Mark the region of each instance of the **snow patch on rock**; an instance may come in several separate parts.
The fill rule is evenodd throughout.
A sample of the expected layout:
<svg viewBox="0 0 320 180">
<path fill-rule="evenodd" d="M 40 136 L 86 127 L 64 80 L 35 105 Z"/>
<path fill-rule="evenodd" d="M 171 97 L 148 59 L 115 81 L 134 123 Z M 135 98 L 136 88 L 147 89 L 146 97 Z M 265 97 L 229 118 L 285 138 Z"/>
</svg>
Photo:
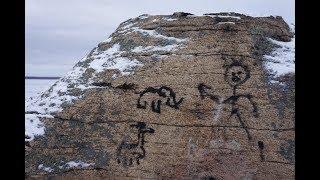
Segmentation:
<svg viewBox="0 0 320 180">
<path fill-rule="evenodd" d="M 32 114 L 25 114 L 25 129 L 26 127 L 25 135 L 29 137 L 25 140 L 27 141 L 31 141 L 33 140 L 35 136 L 43 135 L 44 133 L 45 127 L 44 129 L 43 123 L 38 119 L 41 118 L 52 118 L 54 117 L 50 115 Z"/>
<path fill-rule="evenodd" d="M 110 43 L 112 39 L 112 37 L 109 37 L 109 38 L 101 42 L 106 43 Z"/>
<path fill-rule="evenodd" d="M 145 46 L 147 47 L 140 46 L 136 47 L 131 51 L 136 53 L 143 52 L 148 52 L 163 51 L 167 52 L 168 51 L 174 51 L 178 49 L 179 45 L 175 44 L 171 45 L 163 46 Z"/>
<path fill-rule="evenodd" d="M 76 99 L 76 97 L 67 94 L 68 92 L 68 84 L 64 79 L 60 79 L 62 80 L 57 81 L 51 88 L 46 91 L 40 96 L 35 97 L 31 100 L 27 100 L 26 103 L 26 112 L 36 112 L 43 115 L 49 115 L 62 110 L 61 105 L 64 103 L 69 103 Z"/>
<path fill-rule="evenodd" d="M 96 49 L 94 53 L 93 52 L 93 56 L 95 60 L 90 63 L 89 67 L 95 70 L 96 73 L 102 72 L 107 69 L 116 69 L 120 70 L 121 74 L 124 75 L 129 75 L 130 73 L 129 71 L 133 68 L 137 66 L 143 66 L 140 62 L 135 59 L 131 60 L 129 58 L 125 57 L 120 57 L 121 53 L 124 53 L 120 51 L 120 44 L 116 44 L 107 50 L 100 53 Z"/>
<path fill-rule="evenodd" d="M 137 17 L 140 19 L 145 19 L 151 16 L 147 14 L 144 14 Z"/>
<path fill-rule="evenodd" d="M 159 19 L 153 19 L 152 22 L 156 22 L 160 20 Z"/>
<path fill-rule="evenodd" d="M 163 20 L 168 21 L 174 21 L 179 19 L 175 18 L 164 17 Z"/>
<path fill-rule="evenodd" d="M 121 73 L 121 75 L 128 75 L 131 73 L 130 70 L 137 66 L 142 66 L 143 64 L 136 60 L 131 60 L 125 57 L 120 57 L 116 58 L 111 61 L 102 61 L 96 62 L 92 65 L 91 63 L 91 67 L 93 66 L 97 67 L 94 69 L 98 72 L 101 72 L 106 69 L 118 69 Z"/>
<path fill-rule="evenodd" d="M 136 24 L 137 23 L 133 23 L 131 22 L 127 24 L 128 25 L 123 26 L 119 32 L 122 33 L 123 33 L 129 30 L 132 26 Z"/>
<path fill-rule="evenodd" d="M 154 30 L 146 30 L 136 27 L 132 27 L 134 28 L 131 28 L 133 32 L 137 32 L 143 34 L 141 35 L 150 36 L 156 38 L 168 40 L 170 40 L 174 41 L 178 43 L 185 42 L 188 40 L 186 39 L 181 39 L 173 37 L 163 36 L 165 35 L 160 34 Z"/>
<path fill-rule="evenodd" d="M 71 162 L 67 162 L 64 166 L 59 166 L 60 170 L 61 169 L 65 167 L 66 169 L 77 168 L 85 168 L 91 166 L 92 166 L 96 163 L 87 163 L 80 161 L 69 161 Z"/>
<path fill-rule="evenodd" d="M 213 17 L 226 18 L 231 18 L 239 20 L 242 18 L 238 16 L 222 15 L 205 15 L 208 16 Z"/>
<path fill-rule="evenodd" d="M 48 172 L 52 172 L 55 170 L 50 167 L 47 167 L 42 164 L 41 163 L 38 167 L 39 170 L 42 170 Z"/>
<path fill-rule="evenodd" d="M 270 55 L 264 55 L 265 63 L 265 68 L 276 78 L 283 75 L 290 73 L 294 73 L 295 71 L 295 38 L 294 38 L 289 42 L 285 42 L 279 41 L 269 38 L 269 41 L 278 46 Z"/>
<path fill-rule="evenodd" d="M 77 99 L 81 98 L 86 90 L 94 88 L 102 88 L 91 85 L 97 73 L 101 72 L 107 69 L 118 69 L 121 73 L 121 75 L 127 75 L 132 74 L 132 69 L 137 66 L 141 66 L 144 65 L 135 59 L 132 60 L 126 57 L 121 57 L 120 44 L 116 44 L 104 51 L 98 51 L 98 47 L 96 47 L 91 55 L 80 60 L 78 64 L 62 78 L 61 78 L 56 82 L 47 90 L 40 95 L 27 99 L 25 103 L 25 109 L 26 113 L 25 122 L 26 126 L 25 131 L 25 135 L 31 137 L 24 140 L 27 141 L 33 140 L 35 135 L 44 135 L 44 127 L 41 122 L 41 117 L 48 117 L 53 118 L 53 115 L 61 111 L 63 106 L 73 103 Z M 91 67 L 95 72 L 90 76 L 86 78 L 85 77 L 86 70 L 90 69 Z M 78 91 L 75 96 L 74 91 Z"/>
</svg>

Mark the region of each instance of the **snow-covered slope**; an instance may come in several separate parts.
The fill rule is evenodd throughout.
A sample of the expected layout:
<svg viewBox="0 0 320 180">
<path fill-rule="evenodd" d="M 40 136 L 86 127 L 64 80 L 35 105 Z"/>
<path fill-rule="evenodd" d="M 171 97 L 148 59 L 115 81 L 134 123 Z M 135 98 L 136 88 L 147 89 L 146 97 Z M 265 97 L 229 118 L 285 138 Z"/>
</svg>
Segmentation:
<svg viewBox="0 0 320 180">
<path fill-rule="evenodd" d="M 119 73 L 112 74 L 112 78 L 116 78 L 122 76 L 127 76 L 134 73 L 134 69 L 144 64 L 133 57 L 125 55 L 125 53 L 159 52 L 160 51 L 173 51 L 178 50 L 187 39 L 181 39 L 173 37 L 169 37 L 161 34 L 154 30 L 147 30 L 141 29 L 136 21 L 140 19 L 145 19 L 150 17 L 146 15 L 137 18 L 135 20 L 130 20 L 120 25 L 115 34 L 112 35 L 107 39 L 98 44 L 87 56 L 82 59 L 63 77 L 54 83 L 49 89 L 38 95 L 27 99 L 25 103 L 25 128 L 26 141 L 30 141 L 34 139 L 35 136 L 39 136 L 45 134 L 45 128 L 40 118 L 53 118 L 56 113 L 61 112 L 64 107 L 81 98 L 88 89 L 100 88 L 92 85 L 98 74 L 108 70 L 117 70 Z M 167 44 L 154 46 L 147 46 L 142 43 L 131 50 L 126 52 L 121 50 L 122 44 L 113 38 L 113 36 L 129 36 L 133 34 L 161 41 L 171 41 Z M 105 45 L 109 47 L 106 49 L 99 47 Z"/>
<path fill-rule="evenodd" d="M 276 47 L 271 54 L 267 55 L 264 55 L 265 62 L 264 65 L 271 75 L 271 82 L 278 82 L 275 79 L 286 74 L 293 73 L 295 72 L 295 37 L 293 37 L 290 42 L 285 42 L 279 41 L 269 38 L 268 40 L 275 45 L 276 45 Z M 290 31 L 294 32 L 293 26 Z"/>
<path fill-rule="evenodd" d="M 274 40 L 270 38 L 269 40 L 273 43 L 279 46 L 279 47 L 274 50 L 271 55 L 266 55 L 263 57 L 267 59 L 266 66 L 276 77 L 278 77 L 282 75 L 290 73 L 295 72 L 295 38 L 294 38 L 289 42 L 283 42 Z"/>
</svg>

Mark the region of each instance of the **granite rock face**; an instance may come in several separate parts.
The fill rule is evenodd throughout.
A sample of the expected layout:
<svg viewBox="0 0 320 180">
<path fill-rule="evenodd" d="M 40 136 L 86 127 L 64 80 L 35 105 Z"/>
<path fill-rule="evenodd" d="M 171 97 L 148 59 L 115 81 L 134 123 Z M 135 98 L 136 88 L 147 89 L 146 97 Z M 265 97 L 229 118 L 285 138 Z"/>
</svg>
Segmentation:
<svg viewBox="0 0 320 180">
<path fill-rule="evenodd" d="M 143 15 L 123 22 L 109 38 L 99 44 L 66 75 L 40 96 L 26 102 L 26 124 L 37 125 L 38 131 L 26 130 L 25 174 L 27 179 L 55 178 L 60 179 L 227 179 L 294 179 L 295 157 L 295 133 L 294 70 L 280 75 L 271 69 L 268 63 L 272 63 L 278 67 L 284 62 L 274 60 L 282 43 L 290 43 L 294 34 L 281 17 L 252 17 L 235 13 L 206 14 L 201 17 L 182 12 L 171 15 Z M 289 58 L 283 66 L 295 68 Z M 287 54 L 290 49 L 283 46 Z"/>
</svg>

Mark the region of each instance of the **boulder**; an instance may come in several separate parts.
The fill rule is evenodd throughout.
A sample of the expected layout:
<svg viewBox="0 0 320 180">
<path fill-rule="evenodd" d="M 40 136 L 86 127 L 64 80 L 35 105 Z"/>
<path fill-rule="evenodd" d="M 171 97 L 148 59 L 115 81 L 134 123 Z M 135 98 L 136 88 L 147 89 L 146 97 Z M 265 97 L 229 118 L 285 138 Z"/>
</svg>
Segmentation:
<svg viewBox="0 0 320 180">
<path fill-rule="evenodd" d="M 172 15 L 144 15 L 122 22 L 111 36 L 97 45 L 91 52 L 77 63 L 70 72 L 60 79 L 42 94 L 26 101 L 26 122 L 25 169 L 26 179 L 44 179 L 48 178 L 67 179 L 257 179 L 294 179 L 295 169 L 295 137 L 294 32 L 281 17 L 253 17 L 236 13 L 212 13 L 198 16 L 178 11 Z"/>
</svg>

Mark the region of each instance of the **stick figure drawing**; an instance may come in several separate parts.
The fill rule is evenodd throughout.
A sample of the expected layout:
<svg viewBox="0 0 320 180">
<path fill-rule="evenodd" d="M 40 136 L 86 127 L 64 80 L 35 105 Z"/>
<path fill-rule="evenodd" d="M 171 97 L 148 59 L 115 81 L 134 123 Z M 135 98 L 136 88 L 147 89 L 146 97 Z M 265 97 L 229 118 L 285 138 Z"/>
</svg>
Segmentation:
<svg viewBox="0 0 320 180">
<path fill-rule="evenodd" d="M 236 92 L 238 86 L 246 82 L 250 77 L 250 72 L 247 66 L 243 65 L 240 63 L 236 61 L 234 61 L 231 65 L 227 66 L 224 77 L 226 82 L 233 88 L 233 95 L 224 100 L 222 103 L 229 104 L 231 105 L 231 113 L 228 119 L 229 119 L 234 115 L 236 116 L 241 126 L 246 132 L 248 140 L 251 141 L 252 137 L 249 131 L 246 123 L 241 116 L 240 110 L 240 106 L 237 106 L 236 102 L 238 102 L 240 98 L 247 98 L 252 106 L 252 110 L 253 116 L 257 118 L 259 116 L 257 106 L 255 102 L 253 101 L 253 97 L 250 93 L 244 94 L 240 94 Z"/>
<path fill-rule="evenodd" d="M 202 99 L 207 98 L 209 98 L 215 102 L 218 103 L 228 104 L 231 105 L 231 110 L 230 115 L 227 120 L 234 116 L 237 118 L 241 126 L 245 131 L 248 139 L 250 142 L 252 139 L 252 137 L 248 129 L 248 127 L 246 123 L 242 118 L 240 110 L 241 106 L 237 105 L 238 101 L 242 98 L 248 99 L 252 107 L 252 110 L 253 116 L 257 118 L 259 116 L 257 106 L 255 102 L 253 101 L 253 97 L 251 94 L 247 93 L 245 94 L 237 93 L 237 90 L 238 86 L 246 82 L 250 77 L 250 72 L 247 66 L 244 65 L 237 61 L 233 61 L 231 64 L 226 66 L 225 74 L 224 75 L 224 79 L 233 90 L 233 94 L 222 101 L 220 97 L 216 95 L 212 94 L 212 89 L 210 94 L 209 91 L 212 88 L 202 83 L 201 82 L 198 86 L 198 90 Z"/>
</svg>

